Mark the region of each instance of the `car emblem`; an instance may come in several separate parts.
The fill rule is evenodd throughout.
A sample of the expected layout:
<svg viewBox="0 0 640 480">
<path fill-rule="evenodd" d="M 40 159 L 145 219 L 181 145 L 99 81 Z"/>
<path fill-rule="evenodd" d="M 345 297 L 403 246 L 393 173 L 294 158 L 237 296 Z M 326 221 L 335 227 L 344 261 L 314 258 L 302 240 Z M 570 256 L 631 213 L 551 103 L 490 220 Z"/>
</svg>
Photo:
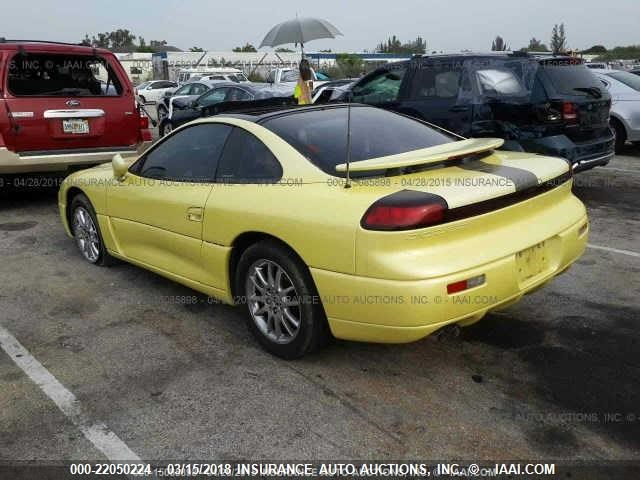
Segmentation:
<svg viewBox="0 0 640 480">
<path fill-rule="evenodd" d="M 68 100 L 65 102 L 67 106 L 72 107 L 78 106 L 80 105 L 80 101 L 76 100 Z"/>
</svg>

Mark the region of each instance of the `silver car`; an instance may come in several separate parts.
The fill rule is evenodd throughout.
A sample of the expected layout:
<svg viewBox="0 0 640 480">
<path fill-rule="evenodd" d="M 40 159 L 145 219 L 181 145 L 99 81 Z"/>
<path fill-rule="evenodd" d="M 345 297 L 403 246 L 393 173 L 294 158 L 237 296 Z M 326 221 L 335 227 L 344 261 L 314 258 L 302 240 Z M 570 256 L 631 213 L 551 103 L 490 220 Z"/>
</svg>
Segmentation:
<svg viewBox="0 0 640 480">
<path fill-rule="evenodd" d="M 614 70 L 596 70 L 591 72 L 598 77 L 606 87 L 610 93 L 612 98 L 612 104 L 610 114 L 610 122 L 612 127 L 616 133 L 616 151 L 619 151 L 628 140 L 636 144 L 640 144 L 640 76 L 631 73 L 626 71 Z"/>
</svg>

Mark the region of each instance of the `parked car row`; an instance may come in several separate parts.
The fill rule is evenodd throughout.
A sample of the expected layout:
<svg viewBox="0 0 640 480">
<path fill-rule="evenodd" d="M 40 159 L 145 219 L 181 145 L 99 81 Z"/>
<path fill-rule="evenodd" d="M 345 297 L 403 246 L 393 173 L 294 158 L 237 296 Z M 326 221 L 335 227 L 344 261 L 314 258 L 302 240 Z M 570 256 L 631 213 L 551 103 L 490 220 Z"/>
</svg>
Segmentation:
<svg viewBox="0 0 640 480">
<path fill-rule="evenodd" d="M 180 88 L 176 93 L 182 90 L 190 94 L 172 97 L 168 98 L 169 107 L 162 116 L 163 106 L 159 107 L 158 113 L 159 123 L 159 133 L 161 137 L 169 133 L 175 128 L 197 118 L 209 116 L 217 113 L 216 106 L 223 103 L 248 102 L 273 98 L 292 99 L 293 87 L 285 85 L 258 84 L 248 83 L 240 84 L 232 82 L 222 82 L 216 81 L 208 84 L 197 82 L 193 84 L 187 84 Z M 209 87 L 199 95 L 195 92 L 201 92 L 203 87 Z"/>
<path fill-rule="evenodd" d="M 340 86 L 330 95 L 325 92 L 330 101 L 349 101 L 368 104 L 391 110 L 430 122 L 465 137 L 499 137 L 505 139 L 504 150 L 525 151 L 567 158 L 576 172 L 607 164 L 614 155 L 615 135 L 609 125 L 611 95 L 594 74 L 597 70 L 588 70 L 579 59 L 568 57 L 545 57 L 516 53 L 487 55 L 469 54 L 426 56 L 384 66 L 345 88 Z"/>
<path fill-rule="evenodd" d="M 577 59 L 569 57 L 546 57 L 515 53 L 471 54 L 425 56 L 386 65 L 361 78 L 316 82 L 313 98 L 316 103 L 347 101 L 367 104 L 394 111 L 429 122 L 463 137 L 499 137 L 505 140 L 503 149 L 559 156 L 570 162 L 575 172 L 606 164 L 625 141 L 639 142 L 638 77 L 630 72 L 588 69 Z M 137 103 L 157 103 L 159 132 L 162 136 L 188 121 L 222 110 L 210 107 L 223 103 L 248 102 L 274 97 L 290 98 L 297 80 L 297 71 L 290 69 L 273 69 L 267 84 L 249 83 L 239 70 L 226 68 L 187 69 L 182 77 L 184 84 L 162 80 L 149 81 L 133 88 L 116 58 L 109 51 L 65 44 L 4 41 L 0 46 L 3 108 L 0 112 L 0 173 L 49 170 L 103 162 L 115 153 L 134 155 L 143 151 L 152 141 L 147 118 Z"/>
</svg>

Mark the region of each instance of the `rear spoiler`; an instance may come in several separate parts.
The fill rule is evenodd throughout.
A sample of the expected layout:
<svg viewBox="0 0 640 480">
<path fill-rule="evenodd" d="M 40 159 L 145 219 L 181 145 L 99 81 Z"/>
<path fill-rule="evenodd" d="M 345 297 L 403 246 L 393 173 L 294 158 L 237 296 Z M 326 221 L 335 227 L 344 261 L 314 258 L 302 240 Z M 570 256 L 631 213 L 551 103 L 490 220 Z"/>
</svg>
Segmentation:
<svg viewBox="0 0 640 480">
<path fill-rule="evenodd" d="M 435 146 L 394 155 L 367 160 L 352 162 L 349 165 L 350 172 L 358 172 L 382 170 L 453 161 L 469 155 L 485 152 L 496 149 L 503 145 L 504 140 L 496 138 L 473 138 L 439 145 Z M 347 163 L 336 165 L 336 172 L 346 172 L 347 168 Z"/>
</svg>

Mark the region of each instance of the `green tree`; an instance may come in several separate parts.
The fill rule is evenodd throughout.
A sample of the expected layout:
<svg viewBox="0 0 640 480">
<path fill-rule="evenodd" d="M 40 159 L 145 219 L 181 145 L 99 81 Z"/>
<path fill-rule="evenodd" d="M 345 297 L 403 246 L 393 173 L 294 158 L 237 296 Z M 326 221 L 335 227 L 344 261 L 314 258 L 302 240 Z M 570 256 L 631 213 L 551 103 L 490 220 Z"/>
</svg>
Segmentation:
<svg viewBox="0 0 640 480">
<path fill-rule="evenodd" d="M 235 47 L 232 52 L 256 52 L 257 50 L 252 44 L 248 43 L 241 47 Z"/>
<path fill-rule="evenodd" d="M 193 52 L 204 52 L 204 49 L 200 47 L 194 46 L 188 49 L 190 50 L 188 51 Z"/>
<path fill-rule="evenodd" d="M 522 49 L 523 51 L 534 52 L 544 52 L 549 51 L 547 45 L 543 43 L 541 42 L 543 41 L 536 39 L 534 36 L 530 41 L 528 46 Z"/>
<path fill-rule="evenodd" d="M 554 54 L 564 53 L 566 50 L 567 43 L 565 30 L 564 23 L 559 24 L 561 25 L 555 24 L 552 30 L 552 35 L 550 44 L 551 50 Z"/>
<path fill-rule="evenodd" d="M 336 65 L 340 70 L 343 77 L 358 77 L 360 73 L 364 71 L 365 67 L 365 62 L 359 55 L 355 54 L 344 53 L 340 53 L 336 55 Z"/>
<path fill-rule="evenodd" d="M 278 48 L 274 51 L 281 53 L 290 53 L 294 52 L 294 50 L 286 48 L 279 47 L 281 48 Z"/>
<path fill-rule="evenodd" d="M 492 47 L 491 50 L 494 51 L 506 51 L 510 49 L 502 37 L 498 35 L 492 43 Z"/>
<path fill-rule="evenodd" d="M 166 40 L 151 40 L 149 45 L 142 36 L 137 36 L 127 29 L 119 29 L 111 32 L 102 32 L 90 37 L 86 33 L 84 39 L 80 42 L 82 45 L 91 46 L 97 48 L 103 48 L 111 50 L 115 52 L 146 52 L 151 53 L 168 49 L 176 51 L 175 47 L 169 47 Z"/>
<path fill-rule="evenodd" d="M 427 44 L 419 35 L 416 40 L 405 43 L 403 43 L 394 35 L 388 38 L 386 42 L 379 43 L 375 50 L 378 53 L 410 54 L 423 54 L 426 52 Z"/>
<path fill-rule="evenodd" d="M 581 53 L 586 54 L 606 54 L 607 52 L 607 48 L 602 45 L 594 45 L 588 49 L 581 52 Z"/>
</svg>

